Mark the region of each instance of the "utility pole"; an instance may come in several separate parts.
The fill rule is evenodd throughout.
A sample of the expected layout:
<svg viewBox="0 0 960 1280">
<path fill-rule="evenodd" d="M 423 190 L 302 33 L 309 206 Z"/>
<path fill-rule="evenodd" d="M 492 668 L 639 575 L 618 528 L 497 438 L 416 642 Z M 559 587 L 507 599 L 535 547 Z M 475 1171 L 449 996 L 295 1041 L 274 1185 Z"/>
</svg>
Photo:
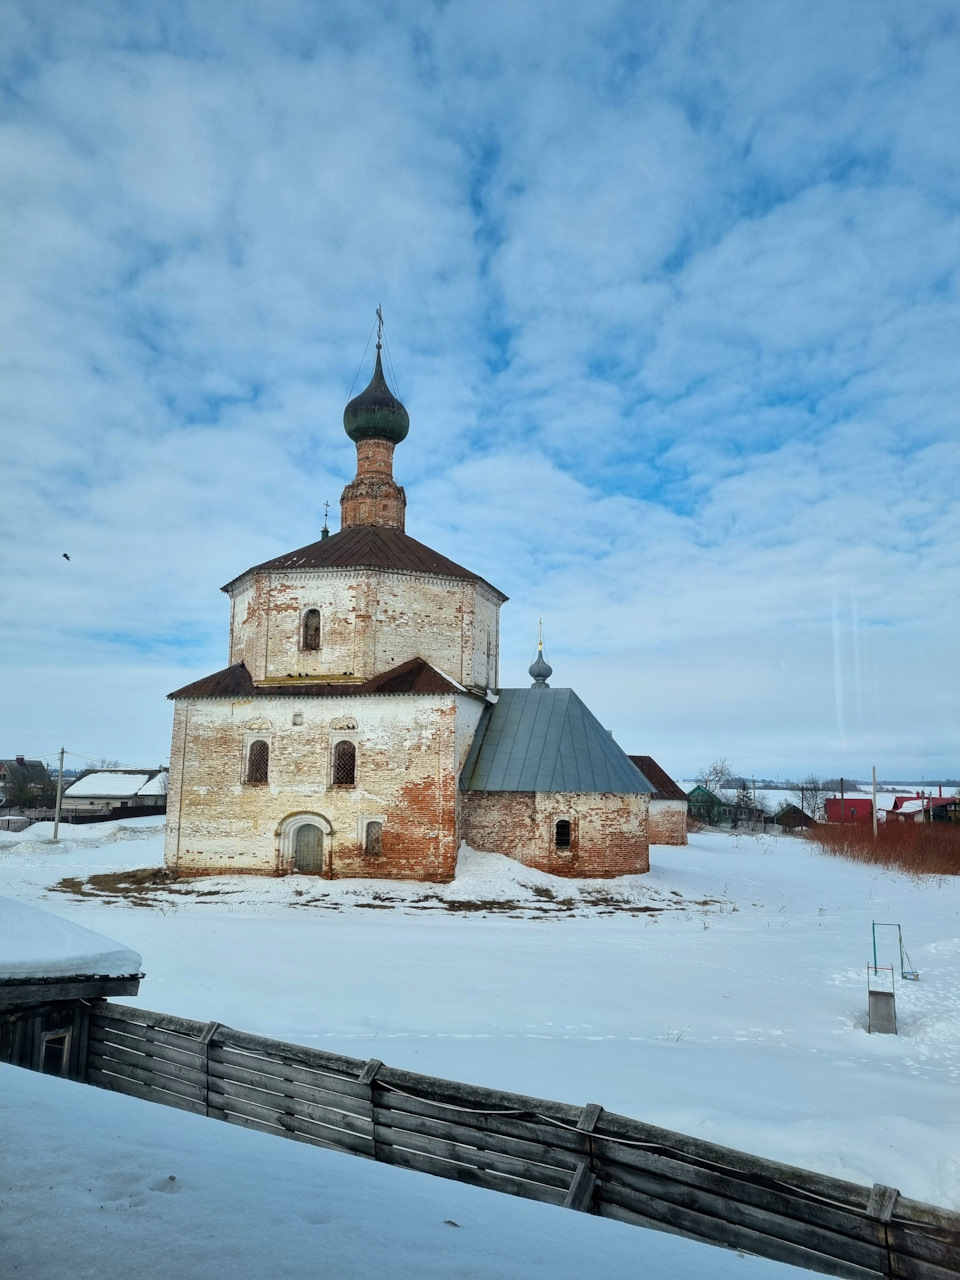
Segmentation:
<svg viewBox="0 0 960 1280">
<path fill-rule="evenodd" d="M 56 797 L 53 841 L 57 843 L 59 828 L 63 783 L 63 775 L 65 750 L 62 746 L 59 753 L 59 767 Z"/>
<path fill-rule="evenodd" d="M 877 788 L 876 767 L 872 766 L 872 793 L 873 815 L 873 832 L 874 840 L 876 841 L 878 834 L 877 794 Z"/>
<path fill-rule="evenodd" d="M 840 781 L 840 821 L 842 825 L 844 822 L 844 780 L 841 776 Z"/>
</svg>

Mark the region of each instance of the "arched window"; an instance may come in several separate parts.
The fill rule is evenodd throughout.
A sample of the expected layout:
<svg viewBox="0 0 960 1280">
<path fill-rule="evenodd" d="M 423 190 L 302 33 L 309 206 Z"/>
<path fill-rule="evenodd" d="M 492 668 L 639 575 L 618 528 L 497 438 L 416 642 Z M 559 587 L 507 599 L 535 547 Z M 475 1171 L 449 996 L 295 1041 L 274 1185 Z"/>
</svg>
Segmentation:
<svg viewBox="0 0 960 1280">
<path fill-rule="evenodd" d="M 555 828 L 555 846 L 559 849 L 570 849 L 572 840 L 572 832 L 571 821 L 564 819 L 556 821 Z"/>
<path fill-rule="evenodd" d="M 256 740 L 250 744 L 248 751 L 246 777 L 246 783 L 253 785 L 262 785 L 268 782 L 269 757 L 269 746 L 267 742 L 262 740 Z"/>
<path fill-rule="evenodd" d="M 380 856 L 382 852 L 382 838 L 383 824 L 379 821 L 369 821 L 366 826 L 365 835 L 365 853 L 369 856 Z"/>
<path fill-rule="evenodd" d="M 351 741 L 342 740 L 337 742 L 334 749 L 333 772 L 333 784 L 338 785 L 351 786 L 355 784 L 356 762 L 356 747 Z"/>
<path fill-rule="evenodd" d="M 319 650 L 321 646 L 321 615 L 319 609 L 311 608 L 306 611 L 303 618 L 302 645 L 303 650 Z"/>
</svg>

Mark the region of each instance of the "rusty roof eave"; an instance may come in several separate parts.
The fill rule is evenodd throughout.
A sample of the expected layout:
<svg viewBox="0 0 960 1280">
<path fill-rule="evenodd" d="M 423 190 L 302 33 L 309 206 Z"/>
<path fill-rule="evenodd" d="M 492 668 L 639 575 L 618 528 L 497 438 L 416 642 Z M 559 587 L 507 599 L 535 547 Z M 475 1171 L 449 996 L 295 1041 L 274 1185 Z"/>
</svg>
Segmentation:
<svg viewBox="0 0 960 1280">
<path fill-rule="evenodd" d="M 415 658 L 393 669 L 356 684 L 335 683 L 294 679 L 284 683 L 256 684 L 242 662 L 191 683 L 167 695 L 172 700 L 212 699 L 243 700 L 272 697 L 329 698 L 412 695 L 428 696 L 461 695 L 483 698 L 484 694 L 458 684 L 423 659 Z"/>
<path fill-rule="evenodd" d="M 355 526 L 247 569 L 220 588 L 228 593 L 250 575 L 262 572 L 273 573 L 307 571 L 314 569 L 364 569 L 415 576 L 429 576 L 476 582 L 485 586 L 504 602 L 509 598 L 485 579 L 414 539 L 400 530 L 378 526 Z"/>
</svg>

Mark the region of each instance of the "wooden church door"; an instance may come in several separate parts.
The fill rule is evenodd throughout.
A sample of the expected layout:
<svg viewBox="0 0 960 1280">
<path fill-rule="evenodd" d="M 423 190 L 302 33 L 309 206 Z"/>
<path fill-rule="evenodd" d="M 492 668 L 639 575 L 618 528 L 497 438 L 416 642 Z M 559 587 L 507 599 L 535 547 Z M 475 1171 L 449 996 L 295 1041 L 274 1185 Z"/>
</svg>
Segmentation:
<svg viewBox="0 0 960 1280">
<path fill-rule="evenodd" d="M 295 871 L 321 874 L 323 869 L 323 832 L 316 824 L 304 824 L 297 828 L 295 835 L 294 861 Z"/>
</svg>

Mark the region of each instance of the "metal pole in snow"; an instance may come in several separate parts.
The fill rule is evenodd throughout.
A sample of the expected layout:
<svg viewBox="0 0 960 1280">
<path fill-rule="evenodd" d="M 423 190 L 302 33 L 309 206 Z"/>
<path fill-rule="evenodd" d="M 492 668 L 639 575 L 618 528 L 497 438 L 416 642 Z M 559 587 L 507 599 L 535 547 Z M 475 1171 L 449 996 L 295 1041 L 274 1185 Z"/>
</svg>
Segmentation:
<svg viewBox="0 0 960 1280">
<path fill-rule="evenodd" d="M 873 815 L 873 832 L 874 840 L 876 841 L 878 833 L 877 796 L 877 790 L 876 767 L 872 766 L 872 793 Z"/>
<path fill-rule="evenodd" d="M 59 766 L 55 810 L 53 841 L 57 843 L 58 837 L 61 808 L 64 760 L 65 750 L 61 747 L 59 754 Z"/>
</svg>

